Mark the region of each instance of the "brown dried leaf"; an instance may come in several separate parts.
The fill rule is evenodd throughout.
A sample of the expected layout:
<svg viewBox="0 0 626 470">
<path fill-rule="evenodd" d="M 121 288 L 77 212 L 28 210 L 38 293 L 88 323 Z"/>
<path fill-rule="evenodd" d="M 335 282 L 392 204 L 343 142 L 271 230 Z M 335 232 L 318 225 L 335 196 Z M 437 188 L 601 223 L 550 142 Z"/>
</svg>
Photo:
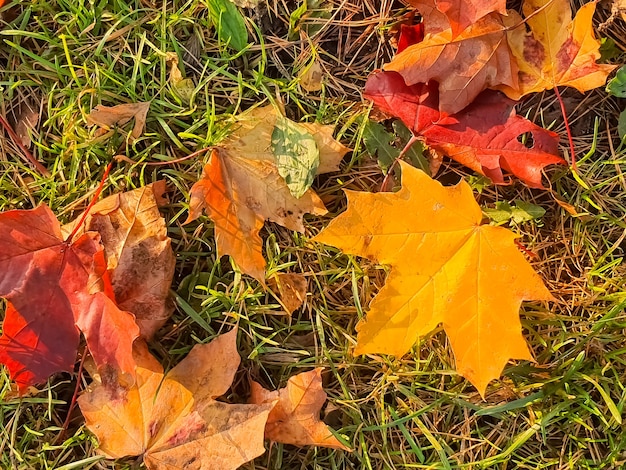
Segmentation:
<svg viewBox="0 0 626 470">
<path fill-rule="evenodd" d="M 149 340 L 170 316 L 173 310 L 173 304 L 169 296 L 175 265 L 175 256 L 172 250 L 165 223 L 159 212 L 158 206 L 164 204 L 165 181 L 160 181 L 128 192 L 116 194 L 106 198 L 94 205 L 79 233 L 86 231 L 97 231 L 101 236 L 117 304 L 121 309 L 134 314 L 142 336 Z M 70 234 L 80 216 L 76 220 L 62 227 L 64 235 Z"/>
<path fill-rule="evenodd" d="M 305 277 L 299 274 L 291 273 L 278 273 L 269 280 L 269 286 L 275 293 L 277 298 L 283 307 L 286 313 L 290 316 L 296 309 L 300 308 L 306 298 L 307 284 Z"/>
<path fill-rule="evenodd" d="M 143 132 L 145 127 L 146 119 L 150 104 L 150 102 L 140 102 L 138 103 L 130 103 L 122 104 L 111 107 L 100 105 L 96 106 L 86 117 L 88 126 L 96 125 L 105 129 L 105 131 L 115 126 L 123 126 L 135 118 L 135 123 L 130 136 L 131 141 L 139 138 Z"/>
</svg>

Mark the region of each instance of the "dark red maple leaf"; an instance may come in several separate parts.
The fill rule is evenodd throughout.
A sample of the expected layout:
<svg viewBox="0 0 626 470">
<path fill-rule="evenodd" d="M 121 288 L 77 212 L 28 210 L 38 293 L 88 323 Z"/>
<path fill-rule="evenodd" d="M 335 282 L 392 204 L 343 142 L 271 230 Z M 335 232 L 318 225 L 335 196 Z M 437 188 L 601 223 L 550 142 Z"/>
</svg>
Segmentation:
<svg viewBox="0 0 626 470">
<path fill-rule="evenodd" d="M 395 72 L 376 72 L 369 77 L 365 89 L 365 96 L 373 101 L 383 111 L 402 120 L 416 136 L 421 136 L 427 145 L 470 168 L 487 176 L 496 183 L 505 184 L 502 169 L 510 172 L 531 187 L 542 188 L 542 169 L 548 165 L 566 163 L 558 154 L 558 135 L 541 127 L 514 113 L 515 101 L 509 99 L 499 92 L 488 90 L 480 94 L 472 104 L 458 113 L 451 115 L 439 111 L 438 85 L 434 82 L 407 86 L 401 75 Z M 527 146 L 519 140 L 524 134 L 532 136 L 532 145 Z"/>
<path fill-rule="evenodd" d="M 139 332 L 132 315 L 119 309 L 104 291 L 112 291 L 107 284 L 105 255 L 97 233 L 90 231 L 72 242 L 63 240 L 59 223 L 49 208 L 43 205 L 33 210 L 14 210 L 0 214 L 0 296 L 8 300 L 0 346 L 0 362 L 4 363 L 21 390 L 42 381 L 55 372 L 72 370 L 79 342 L 79 329 L 84 333 L 89 349 L 102 372 L 113 370 L 133 375 L 132 343 Z"/>
</svg>

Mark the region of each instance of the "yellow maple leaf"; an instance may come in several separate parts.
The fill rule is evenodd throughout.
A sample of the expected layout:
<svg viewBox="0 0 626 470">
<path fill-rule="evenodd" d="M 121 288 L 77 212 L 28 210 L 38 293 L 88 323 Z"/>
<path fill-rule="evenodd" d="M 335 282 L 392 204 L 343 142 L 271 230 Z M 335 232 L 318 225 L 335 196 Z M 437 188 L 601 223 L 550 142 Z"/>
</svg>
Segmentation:
<svg viewBox="0 0 626 470">
<path fill-rule="evenodd" d="M 504 228 L 481 224 L 482 211 L 475 201 L 470 186 L 464 181 L 453 187 L 444 187 L 421 171 L 402 163 L 402 189 L 396 193 L 371 193 L 347 191 L 348 209 L 331 222 L 314 240 L 337 247 L 347 253 L 365 257 L 390 266 L 391 270 L 385 285 L 372 302 L 367 318 L 358 325 L 356 354 L 382 353 L 400 356 L 407 352 L 420 336 L 425 335 L 441 323 L 449 338 L 455 355 L 457 372 L 465 377 L 483 394 L 490 380 L 498 377 L 507 361 L 512 358 L 533 360 L 522 334 L 518 310 L 522 300 L 553 300 L 552 296 L 513 242 L 519 236 Z"/>
<path fill-rule="evenodd" d="M 513 55 L 516 59 L 519 70 L 517 87 L 502 85 L 496 87 L 511 98 L 517 100 L 530 93 L 553 89 L 557 86 L 566 86 L 573 87 L 582 92 L 596 88 L 605 84 L 608 75 L 616 66 L 595 63 L 600 57 L 600 42 L 595 39 L 592 21 L 597 2 L 590 2 L 582 6 L 573 20 L 569 0 L 525 0 L 523 7 L 523 12 L 527 19 L 517 27 L 508 31 L 507 38 Z M 531 28 L 527 33 L 526 27 Z"/>
</svg>

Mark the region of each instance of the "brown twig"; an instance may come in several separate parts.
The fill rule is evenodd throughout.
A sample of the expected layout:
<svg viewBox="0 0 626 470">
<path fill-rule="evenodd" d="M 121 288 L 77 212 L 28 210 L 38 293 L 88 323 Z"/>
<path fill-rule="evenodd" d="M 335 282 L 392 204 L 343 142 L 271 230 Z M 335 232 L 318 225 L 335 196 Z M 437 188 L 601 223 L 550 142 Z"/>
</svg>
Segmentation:
<svg viewBox="0 0 626 470">
<path fill-rule="evenodd" d="M 206 147 L 190 154 L 189 155 L 172 160 L 161 162 L 153 162 L 141 163 L 147 166 L 159 166 L 173 164 L 182 162 L 207 152 L 213 149 L 213 147 Z M 135 161 L 124 155 L 117 155 L 112 158 L 118 161 L 123 161 L 132 164 L 141 164 Z"/>
<path fill-rule="evenodd" d="M 22 153 L 20 156 L 22 159 L 34 167 L 44 176 L 51 176 L 50 172 L 38 161 L 34 158 L 30 151 L 21 143 L 19 138 L 10 124 L 0 114 L 0 123 L 9 135 L 12 140 Z"/>
<path fill-rule="evenodd" d="M 560 106 L 569 143 L 571 155 L 570 159 L 573 171 L 577 172 L 577 166 L 576 161 L 575 148 L 567 115 L 564 103 L 561 96 L 557 86 L 554 87 L 556 96 Z"/>
<path fill-rule="evenodd" d="M 69 426 L 70 421 L 72 412 L 76 405 L 78 394 L 80 390 L 81 380 L 84 364 L 85 359 L 87 355 L 88 350 L 87 346 L 85 346 L 76 376 L 77 381 L 75 388 L 68 410 L 66 418 L 64 422 L 61 430 L 59 434 L 55 440 L 55 443 L 62 441 Z"/>
</svg>

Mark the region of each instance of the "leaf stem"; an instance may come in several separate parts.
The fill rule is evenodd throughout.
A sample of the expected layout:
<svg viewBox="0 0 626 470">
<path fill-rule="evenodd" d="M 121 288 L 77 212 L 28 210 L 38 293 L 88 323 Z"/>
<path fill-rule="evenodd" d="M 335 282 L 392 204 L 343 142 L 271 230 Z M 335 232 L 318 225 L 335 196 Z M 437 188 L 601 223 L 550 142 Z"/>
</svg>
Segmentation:
<svg viewBox="0 0 626 470">
<path fill-rule="evenodd" d="M 0 123 L 9 135 L 12 140 L 15 144 L 22 152 L 21 158 L 31 165 L 44 176 L 51 176 L 50 172 L 38 161 L 34 158 L 30 151 L 22 144 L 19 138 L 10 124 L 6 121 L 4 117 L 0 115 Z"/>
<path fill-rule="evenodd" d="M 570 158 L 573 171 L 578 172 L 576 161 L 575 148 L 571 131 L 566 112 L 565 106 L 557 86 L 554 87 L 554 88 L 557 99 L 560 105 L 561 110 L 568 138 L 570 148 L 571 156 Z"/>
<path fill-rule="evenodd" d="M 112 168 L 114 162 L 112 160 L 106 167 L 103 175 L 99 185 L 95 192 L 91 201 L 84 212 L 81 218 L 65 241 L 66 244 L 70 244 L 75 235 L 77 234 L 85 220 L 89 212 L 96 202 L 102 191 L 107 178 Z"/>
<path fill-rule="evenodd" d="M 392 173 L 399 160 L 403 158 L 410 149 L 416 142 L 420 140 L 416 135 L 412 133 L 410 139 L 404 147 L 398 156 L 397 156 L 389 167 L 381 185 L 381 191 L 385 191 L 385 188 L 388 183 L 390 175 L 392 175 Z"/>
</svg>

